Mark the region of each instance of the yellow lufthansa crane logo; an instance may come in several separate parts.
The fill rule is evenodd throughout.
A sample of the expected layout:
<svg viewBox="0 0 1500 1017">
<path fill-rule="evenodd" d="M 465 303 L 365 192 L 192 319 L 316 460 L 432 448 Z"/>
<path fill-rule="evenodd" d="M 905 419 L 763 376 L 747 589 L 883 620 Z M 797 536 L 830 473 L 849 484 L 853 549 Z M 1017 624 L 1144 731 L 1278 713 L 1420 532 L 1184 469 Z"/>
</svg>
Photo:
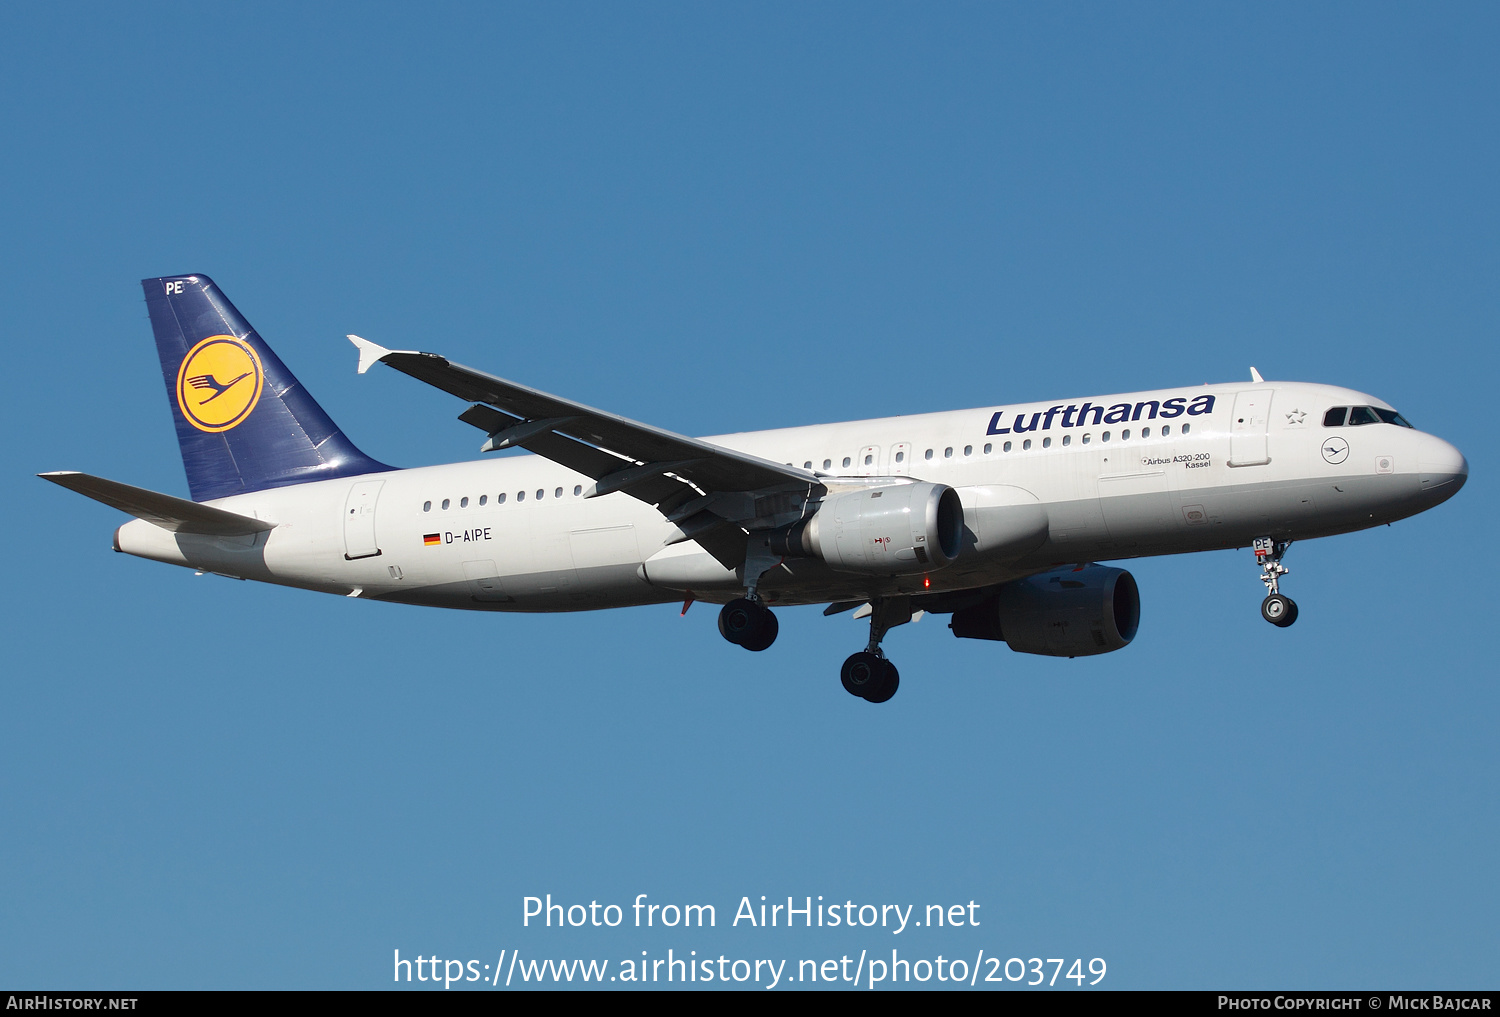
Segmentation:
<svg viewBox="0 0 1500 1017">
<path fill-rule="evenodd" d="M 178 405 L 185 419 L 198 429 L 207 432 L 222 432 L 232 429 L 247 418 L 257 403 L 262 391 L 264 375 L 259 358 L 246 342 L 229 335 L 217 335 L 203 339 L 188 352 L 179 369 L 176 391 Z"/>
</svg>

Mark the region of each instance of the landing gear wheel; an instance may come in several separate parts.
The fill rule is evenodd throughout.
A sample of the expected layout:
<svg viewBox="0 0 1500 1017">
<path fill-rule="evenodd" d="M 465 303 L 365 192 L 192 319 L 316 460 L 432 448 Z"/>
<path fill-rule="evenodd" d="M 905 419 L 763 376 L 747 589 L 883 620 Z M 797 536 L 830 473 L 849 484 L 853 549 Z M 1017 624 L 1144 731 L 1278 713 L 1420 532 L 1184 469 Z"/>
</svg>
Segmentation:
<svg viewBox="0 0 1500 1017">
<path fill-rule="evenodd" d="M 893 664 L 874 653 L 863 651 L 851 655 L 845 662 L 841 670 L 841 681 L 845 690 L 851 694 L 873 703 L 883 703 L 893 697 L 899 686 L 899 673 Z"/>
<path fill-rule="evenodd" d="M 727 641 L 754 651 L 764 650 L 773 643 L 779 631 L 779 625 L 773 613 L 763 605 L 743 597 L 730 602 L 720 612 L 718 623 L 721 634 Z"/>
<path fill-rule="evenodd" d="M 779 632 L 779 623 L 773 612 L 767 608 L 758 605 L 762 616 L 760 628 L 753 638 L 746 638 L 741 644 L 745 649 L 756 652 L 765 650 L 773 644 Z"/>
<path fill-rule="evenodd" d="M 868 698 L 869 693 L 879 689 L 884 681 L 886 662 L 876 654 L 861 650 L 847 658 L 841 669 L 841 682 L 846 691 L 855 696 L 862 698 Z"/>
<path fill-rule="evenodd" d="M 895 695 L 899 687 L 899 673 L 895 666 L 887 660 L 882 660 L 884 675 L 880 686 L 864 697 L 871 703 L 884 703 Z"/>
<path fill-rule="evenodd" d="M 1298 608 L 1294 601 L 1283 595 L 1276 593 L 1266 597 L 1261 606 L 1261 612 L 1264 619 L 1274 625 L 1285 628 L 1293 624 L 1298 616 Z"/>
</svg>

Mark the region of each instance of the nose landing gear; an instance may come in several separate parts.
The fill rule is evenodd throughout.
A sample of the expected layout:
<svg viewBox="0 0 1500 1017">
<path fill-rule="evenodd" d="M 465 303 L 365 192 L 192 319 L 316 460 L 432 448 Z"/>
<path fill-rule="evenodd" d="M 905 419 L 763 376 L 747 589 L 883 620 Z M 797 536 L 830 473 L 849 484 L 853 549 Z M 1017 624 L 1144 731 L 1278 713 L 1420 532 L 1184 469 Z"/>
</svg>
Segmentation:
<svg viewBox="0 0 1500 1017">
<path fill-rule="evenodd" d="M 1268 594 L 1261 604 L 1262 618 L 1274 625 L 1285 628 L 1293 624 L 1298 616 L 1298 608 L 1295 602 L 1279 592 L 1279 579 L 1291 571 L 1280 563 L 1292 541 L 1277 541 L 1270 537 L 1255 538 L 1253 545 L 1255 554 L 1262 571 L 1261 580 L 1267 586 Z"/>
</svg>

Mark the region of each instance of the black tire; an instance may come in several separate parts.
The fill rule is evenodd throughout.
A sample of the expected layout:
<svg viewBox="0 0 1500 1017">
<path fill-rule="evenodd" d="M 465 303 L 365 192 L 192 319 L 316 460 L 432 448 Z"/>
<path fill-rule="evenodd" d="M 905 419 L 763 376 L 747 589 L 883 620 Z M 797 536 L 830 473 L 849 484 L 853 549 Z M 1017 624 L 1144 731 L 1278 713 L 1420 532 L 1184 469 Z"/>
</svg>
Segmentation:
<svg viewBox="0 0 1500 1017">
<path fill-rule="evenodd" d="M 1296 604 L 1289 598 L 1280 594 L 1271 594 L 1264 599 L 1261 606 L 1262 617 L 1268 622 L 1279 627 L 1286 627 L 1295 622 L 1298 613 Z"/>
<path fill-rule="evenodd" d="M 899 687 L 899 673 L 896 667 L 887 660 L 882 660 L 884 676 L 880 685 L 864 697 L 871 703 L 883 703 L 891 699 L 896 693 Z"/>
<path fill-rule="evenodd" d="M 753 637 L 762 626 L 759 605 L 745 598 L 739 598 L 725 605 L 719 614 L 718 625 L 721 635 L 729 642 L 738 645 L 744 645 L 747 639 Z"/>
<path fill-rule="evenodd" d="M 1279 627 L 1290 627 L 1297 619 L 1299 611 L 1298 607 L 1295 601 L 1288 600 L 1290 607 L 1283 620 L 1279 623 Z"/>
<path fill-rule="evenodd" d="M 741 644 L 745 649 L 756 652 L 762 651 L 770 647 L 774 642 L 779 632 L 779 623 L 774 613 L 769 609 L 761 605 L 756 605 L 760 615 L 760 622 L 758 630 L 744 640 Z"/>
<path fill-rule="evenodd" d="M 862 651 L 849 656 L 843 664 L 840 676 L 844 689 L 852 695 L 861 698 L 868 698 L 868 693 L 880 688 L 885 678 L 885 661 L 874 653 Z"/>
</svg>

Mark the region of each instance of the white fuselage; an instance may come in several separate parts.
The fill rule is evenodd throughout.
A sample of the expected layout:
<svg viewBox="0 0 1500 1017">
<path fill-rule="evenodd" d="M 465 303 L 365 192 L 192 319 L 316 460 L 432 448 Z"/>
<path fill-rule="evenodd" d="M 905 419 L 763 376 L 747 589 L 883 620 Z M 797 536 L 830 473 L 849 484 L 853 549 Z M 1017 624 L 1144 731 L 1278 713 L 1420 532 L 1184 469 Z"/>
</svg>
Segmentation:
<svg viewBox="0 0 1500 1017">
<path fill-rule="evenodd" d="M 790 559 L 763 579 L 762 592 L 771 603 L 816 603 L 898 593 L 938 593 L 1000 583 L 1059 564 L 1244 546 L 1260 535 L 1287 541 L 1346 532 L 1403 518 L 1445 500 L 1461 486 L 1468 468 L 1457 448 L 1430 434 L 1389 423 L 1325 428 L 1324 412 L 1333 406 L 1389 406 L 1380 400 L 1345 389 L 1296 382 L 1199 387 L 735 434 L 705 439 L 715 444 L 817 472 L 826 486 L 919 480 L 957 488 L 965 508 L 966 547 L 955 563 L 927 574 L 894 578 L 833 571 L 820 560 Z M 667 545 L 680 532 L 655 509 L 623 492 L 585 499 L 590 479 L 537 456 L 512 456 L 295 485 L 222 499 L 210 504 L 277 524 L 254 538 L 176 534 L 138 519 L 119 528 L 114 545 L 123 552 L 212 572 L 332 593 L 465 609 L 525 611 L 584 610 L 695 597 L 723 602 L 740 594 L 741 580 L 691 541 Z M 1043 522 L 1035 540 L 1022 548 L 1007 530 L 1021 509 Z"/>
</svg>

